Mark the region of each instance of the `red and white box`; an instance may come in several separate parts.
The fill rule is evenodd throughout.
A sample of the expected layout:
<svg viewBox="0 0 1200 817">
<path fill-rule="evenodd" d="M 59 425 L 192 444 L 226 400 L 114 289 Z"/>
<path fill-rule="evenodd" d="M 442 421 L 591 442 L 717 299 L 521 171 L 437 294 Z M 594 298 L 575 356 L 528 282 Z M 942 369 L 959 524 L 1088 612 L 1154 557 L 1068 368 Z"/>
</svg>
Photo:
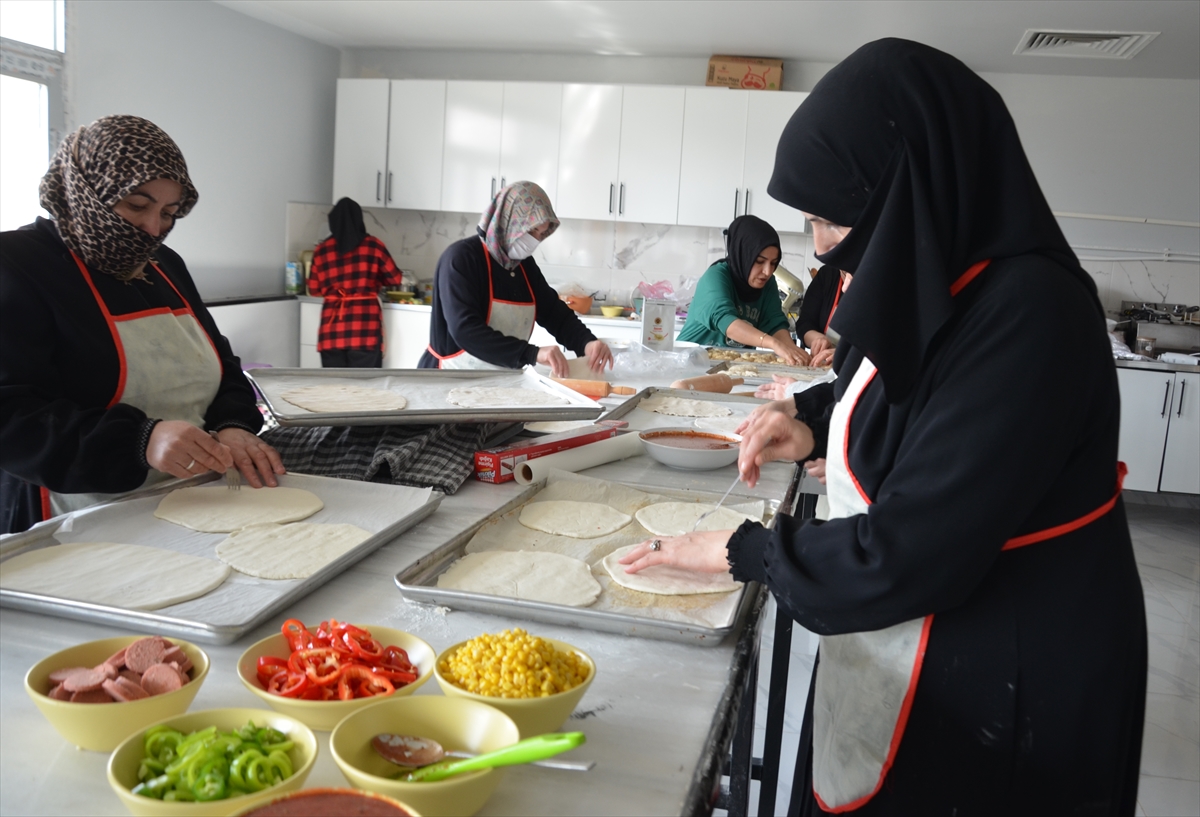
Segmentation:
<svg viewBox="0 0 1200 817">
<path fill-rule="evenodd" d="M 478 480 L 497 484 L 513 480 L 515 468 L 525 461 L 614 437 L 617 433 L 617 428 L 597 426 L 594 430 L 585 428 L 525 440 L 499 447 L 475 452 L 475 476 Z"/>
</svg>

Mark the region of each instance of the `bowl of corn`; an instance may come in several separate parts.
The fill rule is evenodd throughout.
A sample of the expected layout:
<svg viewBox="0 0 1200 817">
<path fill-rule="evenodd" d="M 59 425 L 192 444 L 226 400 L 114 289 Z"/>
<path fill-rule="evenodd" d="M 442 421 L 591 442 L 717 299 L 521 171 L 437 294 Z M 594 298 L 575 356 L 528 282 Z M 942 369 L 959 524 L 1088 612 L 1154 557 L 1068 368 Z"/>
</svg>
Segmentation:
<svg viewBox="0 0 1200 817">
<path fill-rule="evenodd" d="M 516 723 L 522 738 L 530 737 L 557 730 L 568 718 L 591 685 L 596 673 L 595 663 L 585 652 L 563 641 L 533 636 L 522 629 L 517 628 L 496 634 L 484 634 L 452 646 L 439 654 L 435 667 L 435 676 L 445 695 L 469 699 L 490 705 L 507 715 Z"/>
</svg>

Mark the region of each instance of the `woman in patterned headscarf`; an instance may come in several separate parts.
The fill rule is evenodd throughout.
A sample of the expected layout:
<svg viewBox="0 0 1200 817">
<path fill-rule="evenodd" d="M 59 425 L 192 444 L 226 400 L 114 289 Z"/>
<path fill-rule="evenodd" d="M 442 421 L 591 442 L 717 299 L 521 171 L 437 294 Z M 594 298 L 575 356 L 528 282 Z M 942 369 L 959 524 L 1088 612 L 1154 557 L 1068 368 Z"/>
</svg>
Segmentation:
<svg viewBox="0 0 1200 817">
<path fill-rule="evenodd" d="M 598 372 L 613 363 L 610 349 L 589 331 L 546 282 L 532 255 L 539 244 L 553 234 L 560 224 L 544 191 L 536 184 L 523 180 L 500 190 L 482 216 L 475 236 L 456 241 L 442 254 L 435 273 L 430 342 L 419 364 L 423 368 L 462 369 L 516 369 L 537 363 L 547 365 L 555 376 L 564 377 L 568 372 L 566 359 L 557 344 L 538 348 L 528 342 L 536 321 L 576 355 L 587 358 L 590 368 Z"/>
<path fill-rule="evenodd" d="M 207 311 L 182 259 L 162 244 L 174 225 L 199 199 L 177 145 L 155 124 L 135 116 L 106 116 L 65 138 L 41 183 L 41 204 L 52 216 L 0 237 L 0 498 L 0 531 L 21 531 L 36 522 L 160 480 L 238 468 L 252 486 L 275 485 L 284 470 L 276 452 L 255 436 L 263 421 L 239 362 Z"/>
</svg>

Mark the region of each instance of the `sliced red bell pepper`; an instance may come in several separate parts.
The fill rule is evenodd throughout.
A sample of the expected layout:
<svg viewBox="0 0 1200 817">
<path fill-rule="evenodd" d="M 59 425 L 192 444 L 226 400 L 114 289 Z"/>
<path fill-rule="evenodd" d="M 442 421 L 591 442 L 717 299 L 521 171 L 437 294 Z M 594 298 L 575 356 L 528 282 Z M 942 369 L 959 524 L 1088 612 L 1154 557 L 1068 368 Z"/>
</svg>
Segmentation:
<svg viewBox="0 0 1200 817">
<path fill-rule="evenodd" d="M 351 700 L 357 697 L 366 697 L 391 694 L 395 689 L 390 680 L 366 667 L 359 665 L 346 665 L 338 677 L 338 697 L 342 700 Z"/>
<path fill-rule="evenodd" d="M 331 648 L 325 647 L 296 651 L 289 657 L 288 666 L 292 671 L 306 674 L 311 682 L 320 685 L 332 683 L 337 677 L 342 667 L 342 662 L 337 652 Z"/>
<path fill-rule="evenodd" d="M 307 674 L 292 672 L 285 668 L 271 677 L 265 687 L 268 692 L 282 697 L 295 698 L 301 697 L 311 687 Z"/>
</svg>

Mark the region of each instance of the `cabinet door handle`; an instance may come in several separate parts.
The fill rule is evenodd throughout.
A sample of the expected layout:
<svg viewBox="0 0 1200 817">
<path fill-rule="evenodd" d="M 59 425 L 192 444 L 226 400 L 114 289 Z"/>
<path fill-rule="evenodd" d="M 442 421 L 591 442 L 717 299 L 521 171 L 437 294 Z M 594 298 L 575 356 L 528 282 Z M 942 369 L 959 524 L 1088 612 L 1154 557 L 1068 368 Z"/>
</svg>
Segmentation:
<svg viewBox="0 0 1200 817">
<path fill-rule="evenodd" d="M 610 183 L 610 191 L 608 205 L 608 211 L 611 215 L 614 210 L 614 206 L 615 184 Z"/>
<path fill-rule="evenodd" d="M 1162 409 L 1160 413 L 1160 417 L 1166 417 L 1170 392 L 1170 388 L 1171 384 L 1170 381 L 1166 381 L 1165 385 L 1164 400 Z"/>
<path fill-rule="evenodd" d="M 377 171 L 376 190 L 376 200 L 377 202 L 381 200 L 381 193 L 380 191 L 381 187 L 382 171 Z"/>
<path fill-rule="evenodd" d="M 738 218 L 738 213 L 740 202 L 740 189 L 735 187 L 734 219 Z"/>
<path fill-rule="evenodd" d="M 745 192 L 745 196 L 743 214 L 748 216 L 750 213 L 751 190 L 748 187 Z"/>
<path fill-rule="evenodd" d="M 386 198 L 385 203 L 390 203 L 392 199 L 392 186 L 393 172 L 389 171 L 388 173 L 386 189 Z"/>
<path fill-rule="evenodd" d="M 494 198 L 497 192 L 497 186 L 496 188 L 497 178 L 492 176 L 491 181 L 491 197 Z"/>
<path fill-rule="evenodd" d="M 500 182 L 500 188 L 502 189 L 506 187 L 507 187 L 506 179 L 507 178 L 502 176 Z"/>
<path fill-rule="evenodd" d="M 1180 393 L 1177 414 L 1178 418 L 1182 416 L 1183 403 L 1187 380 L 1181 380 L 1180 385 Z"/>
<path fill-rule="evenodd" d="M 625 206 L 625 183 L 620 183 L 619 208 L 619 214 L 622 215 L 624 214 Z"/>
</svg>

